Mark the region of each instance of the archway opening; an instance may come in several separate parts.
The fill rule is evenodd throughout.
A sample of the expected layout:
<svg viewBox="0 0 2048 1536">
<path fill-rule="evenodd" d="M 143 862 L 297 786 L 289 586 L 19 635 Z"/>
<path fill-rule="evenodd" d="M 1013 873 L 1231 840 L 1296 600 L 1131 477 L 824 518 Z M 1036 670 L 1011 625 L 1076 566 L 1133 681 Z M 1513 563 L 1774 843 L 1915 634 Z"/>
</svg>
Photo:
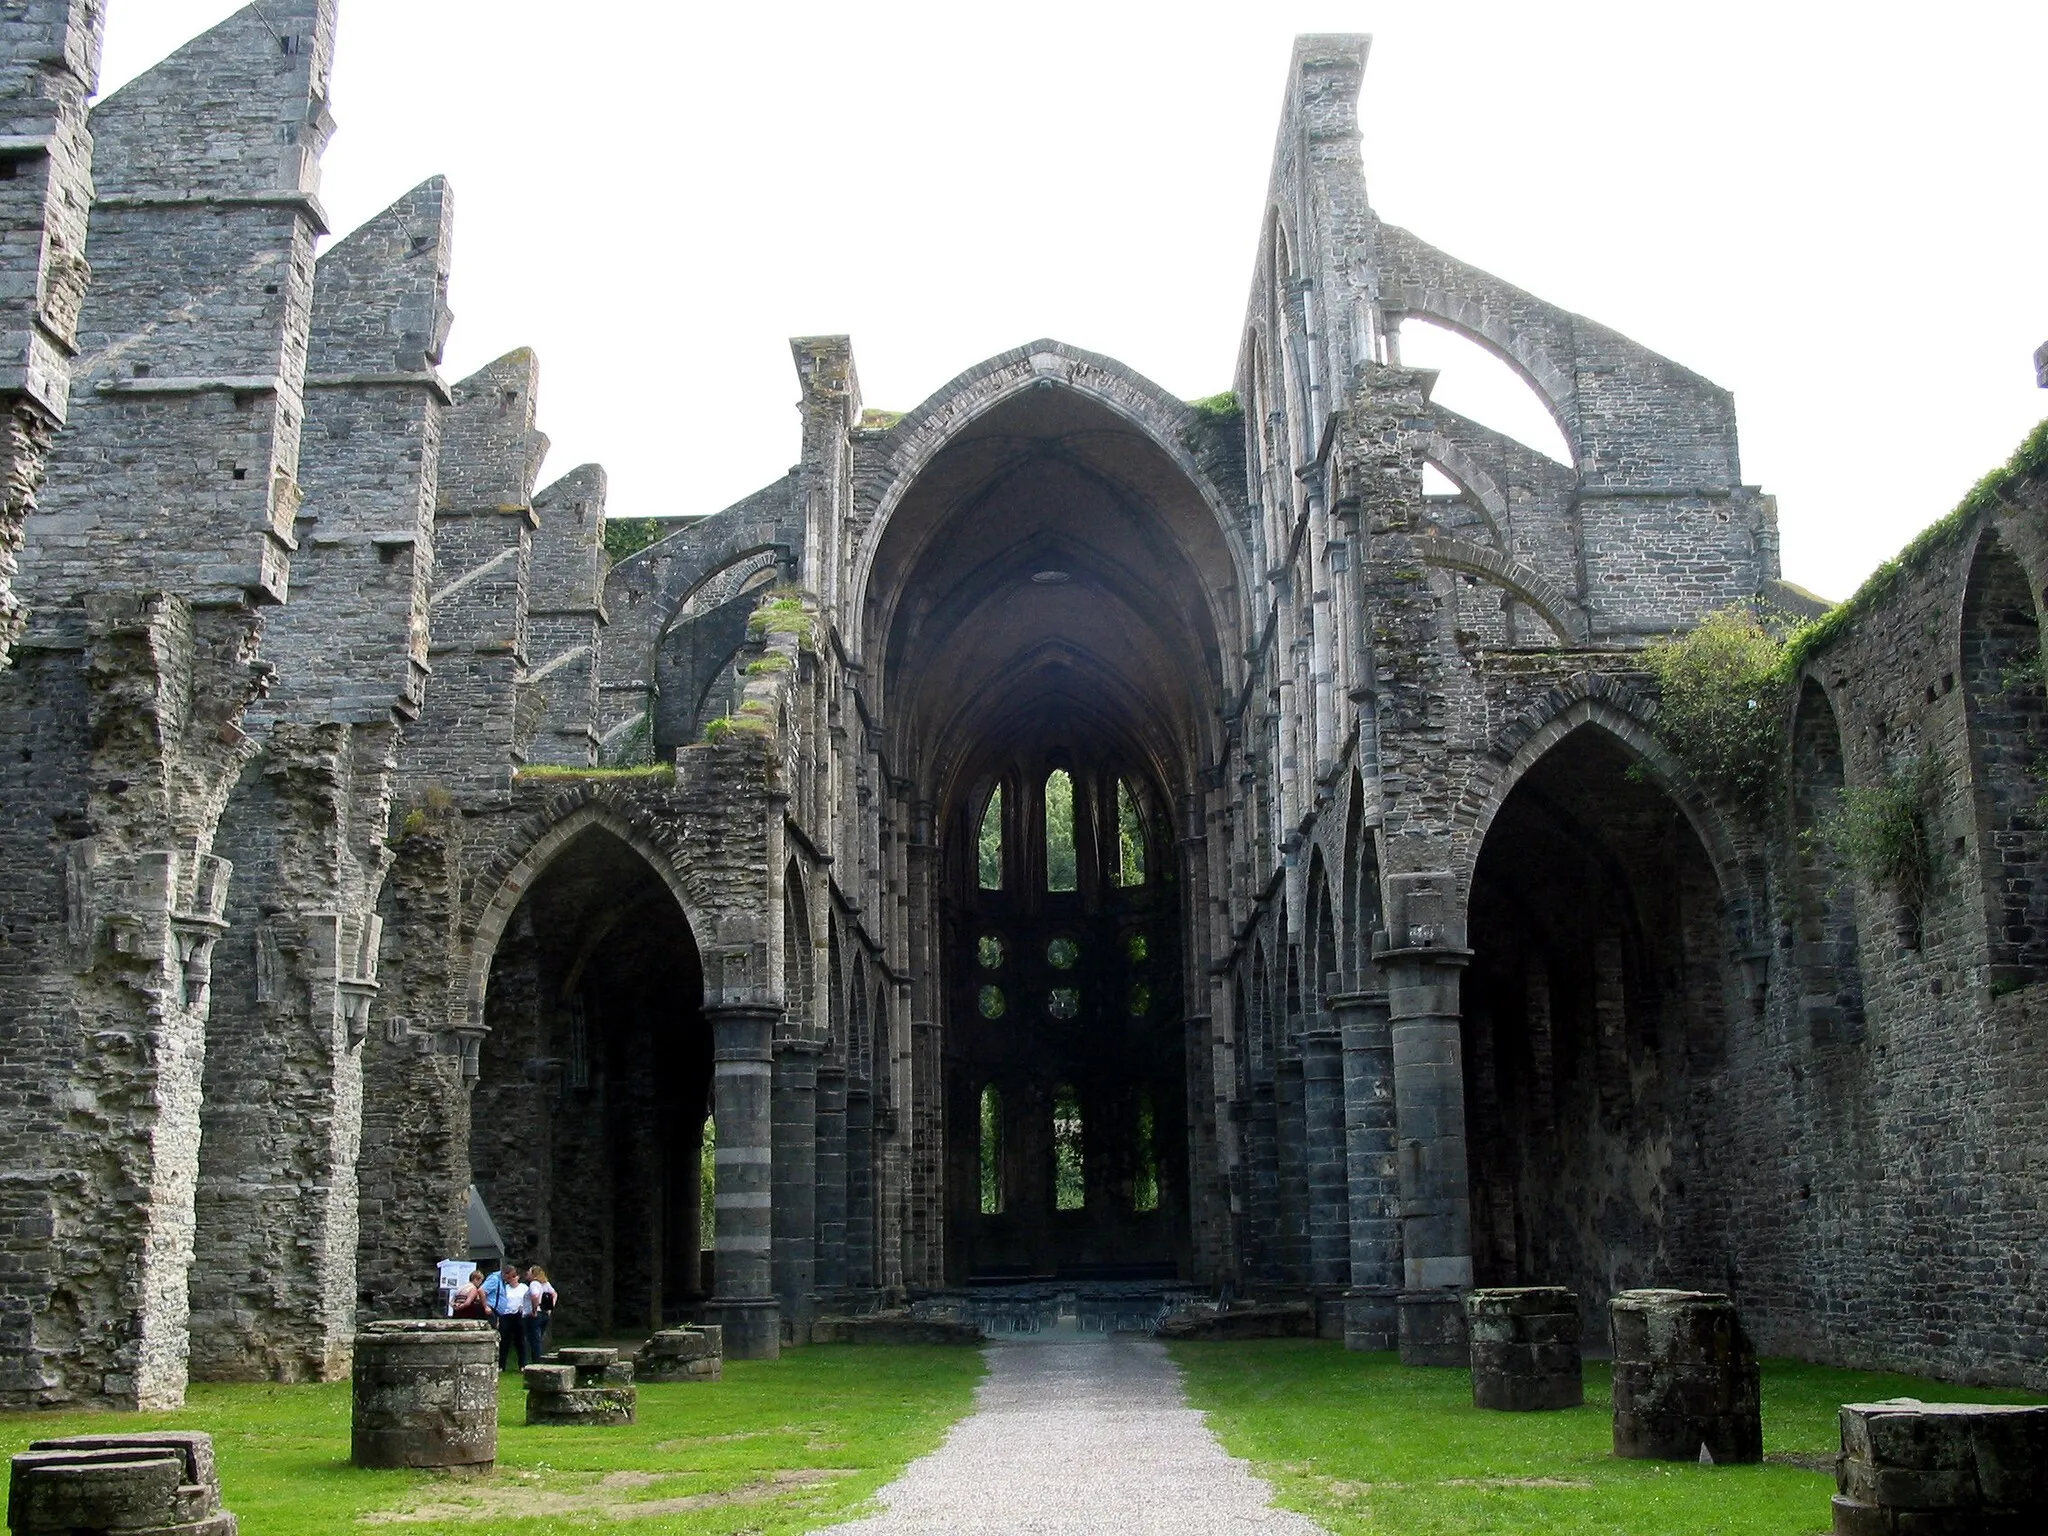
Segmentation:
<svg viewBox="0 0 2048 1536">
<path fill-rule="evenodd" d="M 699 1273 L 703 1152 L 712 1063 L 699 948 L 673 893 L 640 853 L 601 827 L 575 836 L 528 886 L 503 931 L 491 960 L 470 1142 L 473 1179 L 516 1263 L 543 1262 L 562 1295 L 556 1325 L 568 1336 L 646 1329 L 679 1318 L 703 1298 L 708 1277 Z"/>
<path fill-rule="evenodd" d="M 1160 440 L 1093 394 L 1049 378 L 991 406 L 947 441 L 890 511 L 863 596 L 863 646 L 896 760 L 931 807 L 942 869 L 927 913 L 939 962 L 929 1006 L 944 1025 L 943 1191 L 946 1282 L 1066 1278 L 1168 1278 L 1188 1273 L 1191 1189 L 1185 967 L 1189 913 L 1180 864 L 1179 808 L 1198 794 L 1201 767 L 1216 760 L 1227 654 L 1221 626 L 1236 623 L 1235 557 L 1214 508 Z"/>
<path fill-rule="evenodd" d="M 1473 957 L 1465 985 L 1464 1066 L 1476 1284 L 1566 1284 L 1578 1294 L 1590 1322 L 1602 1317 L 1613 1292 L 1643 1285 L 1727 1285 L 1726 1256 L 1699 1163 L 1714 1109 L 1703 1085 L 1724 1049 L 1723 915 L 1719 883 L 1706 850 L 1678 804 L 1646 778 L 1614 736 L 1589 724 L 1568 735 L 1520 778 L 1492 821 L 1475 870 L 1468 919 Z"/>
</svg>

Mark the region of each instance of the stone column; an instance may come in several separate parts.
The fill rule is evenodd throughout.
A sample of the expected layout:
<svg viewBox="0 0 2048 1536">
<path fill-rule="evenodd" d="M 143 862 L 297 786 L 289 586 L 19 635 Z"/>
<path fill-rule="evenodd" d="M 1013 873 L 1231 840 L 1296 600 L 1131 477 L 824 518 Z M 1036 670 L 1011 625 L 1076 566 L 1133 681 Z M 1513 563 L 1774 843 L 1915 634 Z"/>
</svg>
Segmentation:
<svg viewBox="0 0 2048 1536">
<path fill-rule="evenodd" d="M 1350 1269 L 1349 1204 L 1345 1106 L 1344 1064 L 1338 1028 L 1319 1022 L 1307 1032 L 1302 1042 L 1308 1202 L 1308 1280 L 1318 1287 L 1342 1288 L 1348 1284 Z"/>
<path fill-rule="evenodd" d="M 1308 1211 L 1307 1146 L 1303 1066 L 1298 1046 L 1283 1045 L 1276 1071 L 1276 1152 L 1278 1200 L 1277 1254 L 1279 1277 L 1290 1284 L 1303 1282 L 1307 1275 L 1307 1219 Z"/>
<path fill-rule="evenodd" d="M 773 1287 L 794 1344 L 806 1344 L 815 1305 L 816 1279 L 817 1087 L 819 1046 L 811 1040 L 776 1040 L 773 1063 Z"/>
<path fill-rule="evenodd" d="M 1401 1245 L 1393 1061 L 1388 998 L 1384 992 L 1360 992 L 1331 997 L 1329 1005 L 1340 1035 L 1343 1073 L 1345 1154 L 1349 1217 L 1348 1232 L 1351 1294 L 1347 1307 L 1346 1346 L 1358 1350 L 1395 1349 L 1398 1335 L 1395 1300 L 1401 1288 Z"/>
<path fill-rule="evenodd" d="M 817 1072 L 816 1209 L 817 1234 L 816 1289 L 827 1294 L 840 1292 L 847 1286 L 848 1180 L 848 1102 L 847 1071 L 841 1063 L 822 1064 Z"/>
<path fill-rule="evenodd" d="M 722 1326 L 727 1356 L 736 1359 L 774 1359 L 780 1354 L 780 1312 L 771 1273 L 772 1115 L 773 1033 L 782 1011 L 762 1003 L 706 1004 L 705 1013 L 713 1033 L 715 1116 L 717 1121 L 714 1295 L 707 1308 L 707 1320 Z"/>
<path fill-rule="evenodd" d="M 855 1078 L 848 1091 L 846 1117 L 847 1203 L 845 1258 L 847 1284 L 858 1289 L 877 1285 L 875 1242 L 875 1140 L 872 1093 L 863 1079 Z"/>
<path fill-rule="evenodd" d="M 1389 980 L 1389 1014 L 1397 1123 L 1400 1208 L 1403 1261 L 1400 1313 L 1401 1352 L 1405 1364 L 1467 1365 L 1461 1293 L 1472 1285 L 1471 1229 L 1460 1034 L 1459 977 L 1470 953 L 1461 949 L 1403 949 L 1386 952 L 1380 959 Z"/>
</svg>

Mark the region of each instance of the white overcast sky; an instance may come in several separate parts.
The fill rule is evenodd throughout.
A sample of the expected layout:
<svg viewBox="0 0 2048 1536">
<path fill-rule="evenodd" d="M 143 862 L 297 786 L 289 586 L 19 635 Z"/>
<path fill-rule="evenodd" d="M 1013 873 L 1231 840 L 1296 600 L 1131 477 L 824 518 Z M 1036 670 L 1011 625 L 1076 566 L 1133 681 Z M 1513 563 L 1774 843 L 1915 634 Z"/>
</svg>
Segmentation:
<svg viewBox="0 0 2048 1536">
<path fill-rule="evenodd" d="M 339 235 L 433 172 L 451 176 L 457 200 L 452 378 L 520 344 L 539 350 L 549 478 L 594 459 L 611 471 L 613 516 L 715 511 L 781 473 L 799 452 L 788 336 L 850 332 L 868 405 L 905 409 L 981 358 L 1044 334 L 1115 356 L 1185 398 L 1229 388 L 1292 34 L 1307 30 L 1374 34 L 1361 111 L 1369 192 L 1381 215 L 1501 277 L 1613 326 L 1736 392 L 1746 477 L 1779 496 L 1786 576 L 1836 598 L 1956 499 L 2048 412 L 2029 359 L 2048 334 L 2048 197 L 2042 194 L 2048 6 L 2039 0 L 1840 4 L 1827 0 L 1631 0 L 1627 3 L 1314 0 L 710 5 L 669 0 L 342 0 L 332 142 L 323 193 Z M 230 0 L 112 0 L 103 87 L 110 90 L 238 7 Z M 1438 398 L 1527 437 L 1545 425 L 1489 359 L 1412 335 L 1406 360 L 1444 367 Z"/>
</svg>

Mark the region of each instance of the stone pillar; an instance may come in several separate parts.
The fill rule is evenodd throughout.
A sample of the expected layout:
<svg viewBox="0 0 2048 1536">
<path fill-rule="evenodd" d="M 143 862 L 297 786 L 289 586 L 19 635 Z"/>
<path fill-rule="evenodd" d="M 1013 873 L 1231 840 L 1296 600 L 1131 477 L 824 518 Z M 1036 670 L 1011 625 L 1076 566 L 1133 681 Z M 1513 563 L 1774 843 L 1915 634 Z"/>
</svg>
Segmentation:
<svg viewBox="0 0 2048 1536">
<path fill-rule="evenodd" d="M 1391 1350 L 1398 1344 L 1397 1302 L 1402 1277 L 1393 1059 L 1387 995 L 1383 992 L 1359 992 L 1332 997 L 1329 1005 L 1337 1021 L 1342 1051 L 1346 1175 L 1348 1187 L 1351 1294 L 1347 1303 L 1346 1346 L 1358 1350 Z"/>
<path fill-rule="evenodd" d="M 848 1105 L 847 1071 L 842 1064 L 826 1064 L 819 1067 L 817 1078 L 817 1147 L 816 1151 L 817 1291 L 828 1294 L 838 1293 L 848 1285 L 847 1245 L 848 1223 Z"/>
<path fill-rule="evenodd" d="M 393 854 L 387 843 L 399 724 L 416 717 L 425 680 L 427 590 L 445 387 L 434 370 L 449 323 L 446 295 L 453 208 L 440 178 L 419 186 L 324 253 L 316 265 L 291 601 L 267 619 L 262 648 L 277 677 L 247 719 L 263 753 L 228 801 L 214 848 L 236 865 L 209 1029 L 192 1298 L 193 1376 L 213 1380 L 329 1380 L 347 1374 L 354 1323 L 363 1057 L 378 982 L 381 921 L 374 909 Z"/>
<path fill-rule="evenodd" d="M 28 517 L 14 593 L 32 615 L 0 684 L 1 925 L 9 939 L 0 962 L 0 1095 L 12 1108 L 0 1133 L 0 1406 L 170 1408 L 182 1401 L 212 952 L 224 929 L 230 867 L 211 847 L 223 804 L 256 749 L 241 724 L 269 679 L 257 653 L 264 610 L 287 596 L 316 242 L 325 227 L 317 197 L 334 23 L 334 0 L 275 0 L 238 12 L 93 107 L 92 285 L 76 318 L 79 361 L 66 429 L 50 446 L 46 480 Z M 8 6 L 9 23 L 45 31 L 45 89 L 77 89 L 76 21 L 42 4 Z M 23 487 L 10 483 L 0 495 L 17 508 Z"/>
<path fill-rule="evenodd" d="M 1716 1462 L 1759 1462 L 1762 1458 L 1759 1373 L 1755 1355 L 1732 1301 L 1725 1295 L 1669 1290 L 1639 1290 L 1620 1293 L 1609 1303 L 1613 1358 L 1613 1444 L 1616 1457 L 1693 1461 L 1704 1447 Z"/>
<path fill-rule="evenodd" d="M 1292 1285 L 1307 1280 L 1308 1170 L 1303 1064 L 1298 1044 L 1282 1044 L 1276 1069 L 1275 1090 L 1275 1154 L 1278 1203 L 1276 1254 L 1279 1278 Z"/>
<path fill-rule="evenodd" d="M 707 1307 L 707 1319 L 722 1327 L 726 1356 L 735 1359 L 775 1359 L 780 1353 L 780 1314 L 771 1270 L 773 1155 L 772 1087 L 775 1031 L 782 1010 L 766 1003 L 705 1004 L 714 1044 L 714 1099 L 717 1130 L 716 1167 L 714 1295 Z"/>
<path fill-rule="evenodd" d="M 12 590 L 16 550 L 42 481 L 52 433 L 66 422 L 78 315 L 89 277 L 86 249 L 93 145 L 87 126 L 87 102 L 97 83 L 106 10 L 103 0 L 34 0 L 0 15 L 0 138 L 4 138 L 8 185 L 0 206 L 0 377 L 0 553 L 0 667 L 6 666 L 24 618 Z"/>
<path fill-rule="evenodd" d="M 1250 1232 L 1249 1277 L 1258 1281 L 1277 1281 L 1283 1277 L 1279 1169 L 1279 1115 L 1275 1080 L 1254 1078 L 1247 1127 L 1250 1209 L 1246 1216 Z"/>
<path fill-rule="evenodd" d="M 1407 949 L 1383 953 L 1380 962 L 1389 981 L 1389 1012 L 1397 1128 L 1403 1266 L 1399 1341 L 1404 1364 L 1455 1366 L 1468 1364 L 1461 1293 L 1472 1284 L 1471 1229 L 1460 1033 L 1459 980 L 1469 954 L 1465 950 Z"/>
<path fill-rule="evenodd" d="M 375 1322 L 354 1339 L 352 1382 L 352 1462 L 360 1468 L 490 1467 L 495 1461 L 499 1420 L 498 1407 L 497 1333 L 488 1323 L 459 1319 Z"/>
<path fill-rule="evenodd" d="M 1309 1282 L 1317 1287 L 1343 1288 L 1350 1280 L 1349 1200 L 1347 1171 L 1344 1066 L 1339 1031 L 1334 1027 L 1313 1027 L 1302 1042 L 1307 1165 Z"/>
<path fill-rule="evenodd" d="M 774 1289 L 789 1336 L 787 1342 L 808 1343 L 808 1328 L 815 1312 L 816 1280 L 817 1090 L 819 1046 L 813 1041 L 783 1039 L 775 1042 L 773 1069 L 773 1271 Z"/>
<path fill-rule="evenodd" d="M 602 598 L 607 564 L 603 543 L 608 481 L 603 468 L 591 463 L 571 471 L 535 496 L 534 568 L 529 597 L 529 669 L 526 682 L 542 713 L 539 726 L 530 739 L 526 760 L 538 764 L 594 767 L 600 759 L 599 707 L 600 647 L 607 618 Z"/>
<path fill-rule="evenodd" d="M 866 1080 L 855 1076 L 848 1088 L 846 1119 L 847 1205 L 845 1256 L 847 1284 L 855 1288 L 870 1288 L 879 1284 L 876 1268 L 876 1171 L 873 1098 Z"/>
<path fill-rule="evenodd" d="M 1834 1536 L 1979 1536 L 2048 1530 L 2048 1406 L 1941 1403 L 1899 1400 L 1841 1406 L 1840 1412 L 1841 1455 L 1837 1463 L 1838 1494 L 1833 1501 Z"/>
<path fill-rule="evenodd" d="M 1475 1290 L 1466 1295 L 1474 1406 L 1503 1411 L 1555 1410 L 1580 1406 L 1584 1399 L 1580 1342 L 1582 1327 L 1576 1295 L 1561 1286 Z"/>
</svg>

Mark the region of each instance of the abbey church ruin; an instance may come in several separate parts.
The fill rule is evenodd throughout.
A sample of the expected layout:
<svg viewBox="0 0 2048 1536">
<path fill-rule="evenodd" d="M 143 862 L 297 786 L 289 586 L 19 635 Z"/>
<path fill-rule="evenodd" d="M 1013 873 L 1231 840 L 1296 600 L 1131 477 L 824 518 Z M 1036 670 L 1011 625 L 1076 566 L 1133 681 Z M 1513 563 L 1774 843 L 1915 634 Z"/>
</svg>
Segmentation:
<svg viewBox="0 0 2048 1536">
<path fill-rule="evenodd" d="M 439 1259 L 466 1256 L 472 1184 L 513 1252 L 554 1272 L 571 1333 L 708 1318 L 738 1358 L 808 1343 L 816 1317 L 925 1295 L 1056 1281 L 1310 1299 L 1325 1332 L 1422 1360 L 1453 1354 L 1471 1286 L 1566 1284 L 1596 1318 L 1619 1289 L 1664 1284 L 1732 1293 L 1765 1353 L 2048 1387 L 2048 828 L 2040 617 L 2048 576 L 2048 454 L 2039 443 L 1788 650 L 1761 782 L 1719 772 L 1672 725 L 1658 647 L 1736 612 L 1779 637 L 1820 608 L 1780 580 L 1775 503 L 1742 478 L 1732 397 L 1682 366 L 1382 223 L 1368 202 L 1356 118 L 1366 39 L 1305 36 L 1293 52 L 1231 394 L 1191 406 L 1116 360 L 1043 340 L 976 364 L 902 416 L 867 407 L 846 337 L 796 339 L 800 457 L 784 479 L 614 562 L 601 468 L 547 471 L 539 361 L 525 350 L 444 380 L 454 197 L 432 180 L 333 240 L 319 198 L 337 0 L 260 0 L 94 104 L 104 0 L 0 4 L 0 203 L 6 466 L 0 601 L 0 1407 L 174 1405 L 190 1380 L 316 1380 L 346 1375 L 358 1319 L 428 1312 Z M 1431 402 L 1434 375 L 1400 362 L 1404 323 L 1445 326 L 1507 361 L 1546 401 L 1572 452 L 1568 467 Z M 1895 830 L 1888 862 L 1833 835 L 1845 805 Z"/>
</svg>

